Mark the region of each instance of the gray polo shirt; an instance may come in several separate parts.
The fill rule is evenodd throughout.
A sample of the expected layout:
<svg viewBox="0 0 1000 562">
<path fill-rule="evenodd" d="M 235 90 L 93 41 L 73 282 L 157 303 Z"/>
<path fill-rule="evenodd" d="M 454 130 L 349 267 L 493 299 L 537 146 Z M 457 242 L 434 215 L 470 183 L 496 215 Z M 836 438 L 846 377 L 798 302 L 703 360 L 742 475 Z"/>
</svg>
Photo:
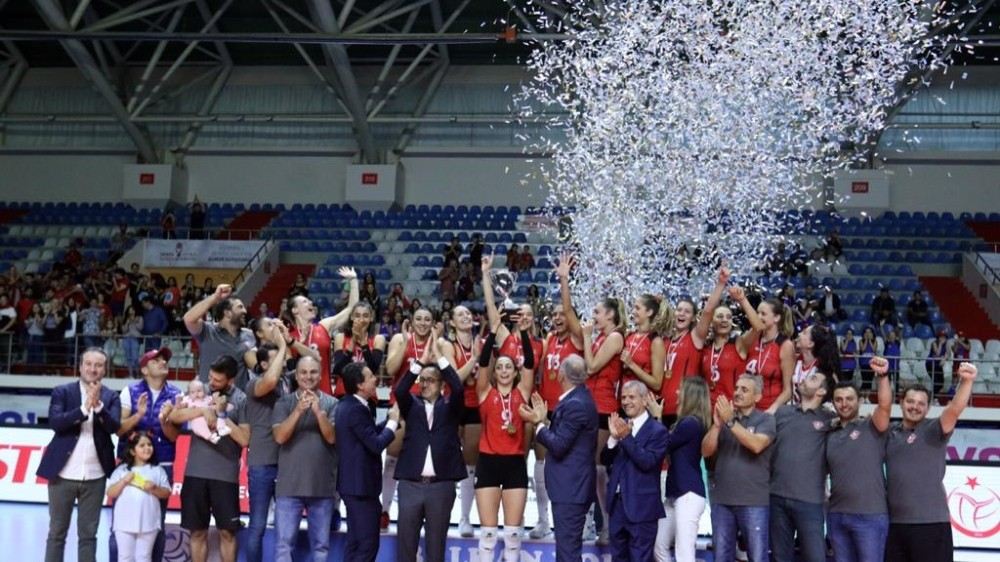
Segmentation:
<svg viewBox="0 0 1000 562">
<path fill-rule="evenodd" d="M 832 419 L 836 417 L 834 413 L 822 407 L 806 410 L 798 406 L 784 405 L 775 412 L 776 433 L 772 463 L 770 483 L 770 493 L 780 497 L 819 505 L 824 501 L 826 433 L 830 430 Z"/>
<path fill-rule="evenodd" d="M 251 430 L 247 458 L 247 466 L 278 465 L 278 444 L 273 440 L 272 423 L 272 415 L 275 404 L 285 393 L 283 380 L 279 382 L 271 392 L 260 398 L 255 397 L 254 390 L 263 377 L 254 374 L 246 387 L 246 418 Z"/>
<path fill-rule="evenodd" d="M 905 524 L 944 523 L 951 521 L 943 481 L 946 465 L 946 448 L 952 434 L 944 434 L 939 418 L 922 420 L 913 430 L 905 429 L 900 421 L 890 427 L 886 450 L 886 459 L 890 523 Z"/>
<path fill-rule="evenodd" d="M 831 482 L 829 512 L 851 514 L 883 514 L 888 512 L 884 467 L 887 432 L 880 433 L 869 418 L 858 418 L 842 427 L 838 420 L 827 436 L 826 458 Z"/>
<path fill-rule="evenodd" d="M 214 322 L 205 322 L 196 338 L 199 346 L 198 377 L 204 383 L 208 382 L 210 365 L 222 355 L 231 355 L 236 359 L 239 367 L 236 379 L 237 388 L 244 388 L 248 380 L 249 373 L 244 360 L 244 352 L 254 348 L 256 343 L 253 333 L 248 328 L 241 328 L 239 333 L 235 336 Z"/>
<path fill-rule="evenodd" d="M 231 435 L 226 435 L 221 438 L 218 443 L 214 444 L 200 437 L 192 436 L 188 458 L 185 470 L 185 477 L 191 476 L 205 479 L 216 480 L 237 484 L 239 480 L 239 468 L 242 451 L 242 446 L 232 439 Z M 246 397 L 242 390 L 232 386 L 227 397 L 227 416 L 237 425 L 246 423 L 245 407 L 246 403 Z"/>
<path fill-rule="evenodd" d="M 754 454 L 739 442 L 728 427 L 723 426 L 720 431 L 713 476 L 710 480 L 710 499 L 712 503 L 737 506 L 768 506 L 770 502 L 770 469 L 773 443 L 759 454 Z M 753 410 L 747 417 L 736 416 L 737 422 L 752 433 L 769 435 L 774 440 L 776 432 L 775 417 L 758 410 Z"/>
<path fill-rule="evenodd" d="M 310 409 L 300 416 L 291 439 L 279 447 L 278 472 L 275 495 L 280 496 L 315 497 L 333 497 L 336 490 L 336 474 L 337 460 L 334 446 L 327 443 L 320 432 L 318 421 Z M 279 399 L 275 405 L 272 417 L 272 425 L 278 425 L 287 419 L 298 403 L 297 393 L 290 393 Z M 332 424 L 337 403 L 336 398 L 318 391 L 320 409 Z"/>
</svg>

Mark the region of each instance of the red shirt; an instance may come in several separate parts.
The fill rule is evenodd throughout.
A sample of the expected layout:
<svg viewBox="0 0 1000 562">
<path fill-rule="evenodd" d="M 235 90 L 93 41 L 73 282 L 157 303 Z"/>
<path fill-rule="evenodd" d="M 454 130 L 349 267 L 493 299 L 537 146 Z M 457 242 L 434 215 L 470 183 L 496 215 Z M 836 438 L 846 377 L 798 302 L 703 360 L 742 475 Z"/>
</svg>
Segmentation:
<svg viewBox="0 0 1000 562">
<path fill-rule="evenodd" d="M 393 374 L 391 381 L 391 390 L 389 400 L 390 405 L 395 403 L 395 395 L 394 390 L 398 382 L 404 374 L 408 372 L 413 363 L 423 356 L 427 346 L 431 340 L 429 336 L 426 341 L 418 345 L 415 335 L 411 334 L 405 344 L 403 360 L 397 372 Z M 415 393 L 420 394 L 420 387 L 419 382 L 415 382 L 411 387 L 409 391 L 411 394 Z"/>
<path fill-rule="evenodd" d="M 769 342 L 762 342 L 759 335 L 750 347 L 746 369 L 747 372 L 761 376 L 763 380 L 763 388 L 762 397 L 756 407 L 762 410 L 768 409 L 783 390 L 783 375 L 781 365 L 781 347 L 786 338 L 781 335 Z"/>
<path fill-rule="evenodd" d="M 331 369 L 331 338 L 325 327 L 318 323 L 312 324 L 303 338 L 297 326 L 290 329 L 289 333 L 292 338 L 301 342 L 308 347 L 317 351 L 320 355 L 320 363 L 321 367 L 320 378 L 318 389 L 328 394 L 332 394 L 331 389 L 330 373 Z M 292 347 L 291 352 L 293 357 L 298 357 L 298 352 Z"/>
<path fill-rule="evenodd" d="M 353 342 L 352 334 L 344 334 L 341 350 L 348 353 L 352 356 L 352 362 L 364 362 L 363 348 L 359 347 L 355 348 Z M 334 373 L 336 380 L 333 395 L 338 398 L 343 397 L 346 393 L 341 373 Z M 367 344 L 369 349 L 374 349 L 375 336 L 369 336 Z"/>
<path fill-rule="evenodd" d="M 567 335 L 561 340 L 555 333 L 549 335 L 546 346 L 546 354 L 541 365 L 542 369 L 538 385 L 539 393 L 545 401 L 550 412 L 554 410 L 563 391 L 558 379 L 558 370 L 563 361 L 573 354 L 583 357 L 583 351 L 574 344 L 571 336 Z"/>
<path fill-rule="evenodd" d="M 732 400 L 735 389 L 736 379 L 745 372 L 747 361 L 741 357 L 734 342 L 726 342 L 720 350 L 716 349 L 714 344 L 706 346 L 702 351 L 701 374 L 708 381 L 711 393 L 711 404 L 712 408 L 720 395 Z"/>
<path fill-rule="evenodd" d="M 478 396 L 476 388 L 476 374 L 478 370 L 478 365 L 474 365 L 470 374 L 465 380 L 463 396 L 465 408 L 475 408 L 479 406 Z M 475 362 L 479 359 L 474 356 L 474 349 L 465 347 L 458 339 L 451 342 L 453 349 L 455 370 L 457 371 L 461 369 L 470 362 Z"/>
<path fill-rule="evenodd" d="M 499 355 L 504 355 L 513 358 L 517 367 L 522 369 L 524 362 L 523 350 L 519 333 L 510 332 L 500 348 Z M 543 351 L 543 342 L 538 338 L 532 337 L 531 342 L 536 372 L 539 371 L 540 362 Z"/>
<path fill-rule="evenodd" d="M 589 376 L 586 382 L 587 387 L 593 397 L 599 414 L 609 414 L 618 411 L 617 388 L 622 376 L 622 365 L 619 353 L 613 357 L 596 373 Z M 592 342 L 592 352 L 596 355 L 604 344 L 607 336 L 602 333 Z"/>
<path fill-rule="evenodd" d="M 526 452 L 524 434 L 524 423 L 517 411 L 525 401 L 519 389 L 515 386 L 505 399 L 496 388 L 492 387 L 486 397 L 479 406 L 482 428 L 479 444 L 479 451 L 484 454 L 499 455 L 517 455 L 524 456 Z M 514 433 L 509 433 L 507 429 L 510 425 L 514 427 Z"/>
<path fill-rule="evenodd" d="M 678 406 L 677 402 L 678 398 L 677 394 L 683 377 L 700 375 L 701 352 L 695 346 L 691 333 L 687 331 L 682 336 L 665 343 L 666 353 L 665 379 L 661 387 L 661 395 L 663 399 L 663 414 L 676 414 Z M 670 373 L 670 378 L 666 379 L 666 372 Z"/>
<path fill-rule="evenodd" d="M 650 333 L 631 332 L 625 337 L 624 346 L 624 350 L 629 352 L 633 362 L 642 370 L 648 373 L 652 374 L 652 365 L 651 346 L 654 335 Z M 629 367 L 623 366 L 623 373 L 621 386 L 619 390 L 619 397 L 621 393 L 621 388 L 626 383 L 633 380 L 639 380 Z"/>
</svg>

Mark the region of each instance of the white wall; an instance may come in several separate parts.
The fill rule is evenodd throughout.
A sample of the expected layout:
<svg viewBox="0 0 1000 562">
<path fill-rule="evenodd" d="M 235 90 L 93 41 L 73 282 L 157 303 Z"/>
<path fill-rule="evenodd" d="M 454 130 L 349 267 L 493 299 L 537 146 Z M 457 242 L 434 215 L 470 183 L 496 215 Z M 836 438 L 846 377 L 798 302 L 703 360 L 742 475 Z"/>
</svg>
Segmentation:
<svg viewBox="0 0 1000 562">
<path fill-rule="evenodd" d="M 1000 155 L 994 153 L 964 154 L 957 153 L 943 154 L 922 154 L 907 160 L 889 160 L 884 167 L 892 172 L 890 181 L 890 207 L 895 210 L 921 211 L 980 212 L 1000 212 Z"/>
<path fill-rule="evenodd" d="M 95 201 L 117 201 L 122 197 L 122 165 L 135 162 L 135 156 L 126 154 L 110 155 L 72 155 L 0 154 L 0 197 L 6 201 L 76 202 Z"/>
</svg>

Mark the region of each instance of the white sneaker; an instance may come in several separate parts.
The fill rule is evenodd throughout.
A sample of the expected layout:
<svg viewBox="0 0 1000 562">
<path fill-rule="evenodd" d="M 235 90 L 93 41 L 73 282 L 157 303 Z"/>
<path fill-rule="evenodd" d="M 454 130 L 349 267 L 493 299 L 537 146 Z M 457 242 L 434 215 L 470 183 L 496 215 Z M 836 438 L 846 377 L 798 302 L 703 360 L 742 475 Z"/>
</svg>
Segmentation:
<svg viewBox="0 0 1000 562">
<path fill-rule="evenodd" d="M 606 525 L 600 532 L 595 542 L 595 546 L 607 546 L 609 543 L 609 531 Z"/>
<path fill-rule="evenodd" d="M 474 536 L 474 529 L 467 519 L 461 519 L 459 526 L 459 530 L 460 536 L 466 538 L 470 538 Z"/>
<path fill-rule="evenodd" d="M 529 538 L 534 539 L 541 539 L 548 535 L 552 532 L 549 522 L 545 520 L 541 520 L 529 533 Z"/>
<path fill-rule="evenodd" d="M 585 526 L 582 539 L 585 542 L 596 540 L 597 536 L 595 525 L 591 524 Z"/>
</svg>

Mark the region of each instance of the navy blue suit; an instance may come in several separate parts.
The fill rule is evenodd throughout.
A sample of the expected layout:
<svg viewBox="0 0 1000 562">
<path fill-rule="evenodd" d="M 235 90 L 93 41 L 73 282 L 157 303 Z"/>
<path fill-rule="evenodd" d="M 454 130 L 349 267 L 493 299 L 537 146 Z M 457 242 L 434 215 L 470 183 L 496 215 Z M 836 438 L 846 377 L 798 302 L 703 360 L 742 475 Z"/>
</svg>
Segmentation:
<svg viewBox="0 0 1000 562">
<path fill-rule="evenodd" d="M 381 453 L 394 439 L 394 432 L 387 428 L 376 426 L 368 406 L 360 401 L 354 394 L 341 400 L 335 413 L 335 428 L 338 457 L 337 489 L 347 508 L 348 534 L 343 560 L 375 562 L 379 544 L 379 519 L 381 512 L 380 496 L 382 485 L 382 466 Z"/>
<path fill-rule="evenodd" d="M 457 428 L 464 408 L 462 383 L 454 369 L 450 366 L 442 371 L 442 379 L 450 388 L 450 396 L 441 396 L 434 404 L 433 429 L 429 428 L 423 405 L 423 400 L 409 392 L 417 376 L 408 370 L 401 378 L 394 390 L 401 417 L 406 423 L 407 430 L 394 474 L 395 480 L 421 480 L 427 447 L 430 446 L 432 459 L 437 479 L 456 481 L 464 479 L 467 475 Z"/>
<path fill-rule="evenodd" d="M 594 462 L 596 450 L 598 427 L 598 415 L 592 396 L 585 386 L 579 385 L 563 398 L 555 408 L 550 426 L 540 430 L 537 435 L 537 441 L 546 447 L 545 477 L 552 506 L 555 531 L 557 562 L 580 562 L 582 549 L 582 532 L 587 510 L 594 501 L 596 472 Z"/>
<path fill-rule="evenodd" d="M 37 475 L 51 481 L 58 477 L 76 446 L 80 436 L 81 425 L 87 418 L 80 409 L 83 402 L 79 380 L 56 387 L 52 391 L 48 415 L 50 427 L 54 432 L 53 438 L 45 450 L 37 470 Z M 119 395 L 115 392 L 102 385 L 99 398 L 103 404 L 102 411 L 93 415 L 93 437 L 98 457 L 107 478 L 115 469 L 115 456 L 111 436 L 115 434 L 120 426 L 121 409 Z"/>
<path fill-rule="evenodd" d="M 610 520 L 609 524 L 610 540 L 614 560 L 648 561 L 652 559 L 657 529 L 657 521 L 665 515 L 661 499 L 660 476 L 662 464 L 668 448 L 669 432 L 658 420 L 648 417 L 634 437 L 629 433 L 612 448 L 605 446 L 601 454 L 601 462 L 609 468 L 609 478 L 607 488 L 607 503 Z"/>
</svg>

